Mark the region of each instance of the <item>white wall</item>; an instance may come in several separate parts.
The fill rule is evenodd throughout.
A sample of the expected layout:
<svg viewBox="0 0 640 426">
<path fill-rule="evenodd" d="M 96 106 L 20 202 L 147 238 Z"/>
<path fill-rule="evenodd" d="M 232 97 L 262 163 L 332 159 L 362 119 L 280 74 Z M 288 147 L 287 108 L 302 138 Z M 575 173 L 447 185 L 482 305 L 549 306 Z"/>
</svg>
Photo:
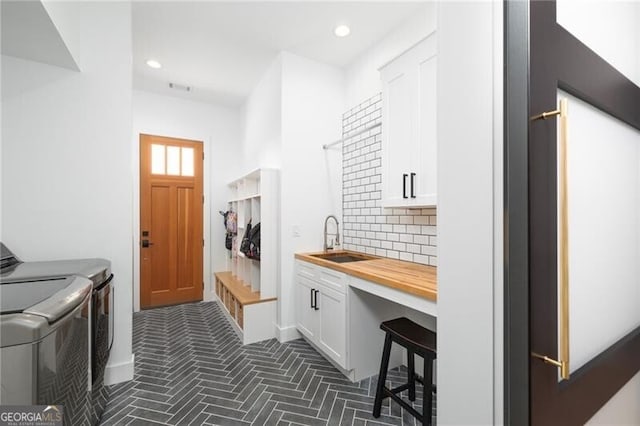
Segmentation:
<svg viewBox="0 0 640 426">
<path fill-rule="evenodd" d="M 341 114 L 344 109 L 344 78 L 342 70 L 286 52 L 282 52 L 264 74 L 243 107 L 243 168 L 245 172 L 261 167 L 271 167 L 280 169 L 280 283 L 278 293 L 278 312 L 277 316 L 278 338 L 283 341 L 299 337 L 295 328 L 294 307 L 294 252 L 314 251 L 322 248 L 324 218 L 331 213 L 341 218 L 341 157 L 338 150 L 324 151 L 322 145 L 341 138 Z"/>
<path fill-rule="evenodd" d="M 296 336 L 294 310 L 294 255 L 297 252 L 322 250 L 324 220 L 327 215 L 333 214 L 340 219 L 342 215 L 342 158 L 339 150 L 323 150 L 322 145 L 340 139 L 344 104 L 343 70 L 285 52 L 281 54 L 282 60 L 282 115 L 281 204 L 281 290 L 278 296 L 280 336 L 285 340 Z M 298 230 L 298 235 L 294 237 L 294 229 Z"/>
<path fill-rule="evenodd" d="M 640 53 L 640 24 L 640 2 L 632 0 L 609 1 L 597 0 L 558 0 L 557 5 L 557 22 L 570 32 L 635 83 L 640 86 Z"/>
<path fill-rule="evenodd" d="M 81 31 L 79 29 L 82 23 L 75 19 L 75 7 L 73 2 L 52 0 L 41 0 L 44 8 L 46 10 L 64 42 L 69 52 L 77 63 L 80 64 L 82 55 L 84 50 L 83 47 Z"/>
<path fill-rule="evenodd" d="M 281 168 L 281 129 L 282 69 L 281 59 L 279 55 L 265 72 L 246 102 L 243 107 L 243 115 L 242 154 L 243 162 L 237 173 L 236 178 L 258 168 Z"/>
<path fill-rule="evenodd" d="M 382 91 L 378 69 L 411 47 L 436 29 L 437 4 L 434 0 L 425 4 L 424 12 L 411 17 L 362 54 L 346 68 L 346 105 L 349 109 Z"/>
<path fill-rule="evenodd" d="M 502 404 L 500 386 L 495 370 L 502 368 L 501 352 L 495 352 L 494 339 L 502 339 L 501 334 L 493 334 L 502 327 L 493 317 L 502 313 L 501 299 L 495 293 L 502 285 L 500 273 L 493 270 L 503 266 L 501 248 L 498 243 L 501 223 L 495 221 L 494 207 L 501 205 L 501 165 L 496 154 L 502 152 L 501 122 L 502 118 L 500 89 L 502 85 L 502 68 L 497 60 L 503 53 L 499 45 L 502 35 L 502 14 L 494 8 L 501 8 L 500 2 L 440 2 L 438 16 L 438 92 L 443 95 L 438 97 L 438 369 L 438 425 L 489 425 L 499 421 Z"/>
<path fill-rule="evenodd" d="M 614 426 L 612 425 L 627 426 L 636 425 L 640 424 L 640 404 L 637 403 L 640 401 L 640 373 L 638 373 L 607 402 L 592 418 L 587 421 L 586 425 L 595 426 Z"/>
<path fill-rule="evenodd" d="M 103 257 L 111 260 L 115 281 L 115 339 L 105 381 L 110 382 L 131 379 L 133 375 L 132 334 L 132 202 L 131 113 L 131 10 L 129 2 L 77 2 L 68 18 L 76 24 L 82 51 L 79 72 L 7 57 L 2 60 L 2 240 L 24 260 L 37 260 L 88 257 Z"/>
<path fill-rule="evenodd" d="M 504 60 L 504 3 L 497 1 L 493 3 L 493 71 L 493 203 L 493 296 L 494 300 L 493 311 L 493 372 L 494 376 L 493 389 L 493 419 L 494 425 L 504 425 L 504 266 L 505 262 L 504 255 L 504 125 L 504 76 L 503 72 Z"/>
<path fill-rule="evenodd" d="M 171 97 L 138 90 L 133 91 L 133 129 L 132 152 L 134 171 L 134 179 L 132 183 L 134 190 L 134 258 L 133 262 L 134 278 L 134 310 L 140 310 L 139 286 L 140 284 L 139 219 L 139 137 L 140 133 L 203 141 L 205 154 L 204 192 L 205 196 L 204 226 L 205 246 L 204 278 L 205 288 L 204 300 L 214 300 L 213 296 L 214 292 L 211 285 L 213 272 L 226 270 L 228 253 L 224 246 L 224 229 L 222 216 L 217 211 L 227 211 L 227 200 L 232 196 L 227 184 L 238 176 L 241 159 L 240 134 L 240 111 L 236 109 Z"/>
</svg>

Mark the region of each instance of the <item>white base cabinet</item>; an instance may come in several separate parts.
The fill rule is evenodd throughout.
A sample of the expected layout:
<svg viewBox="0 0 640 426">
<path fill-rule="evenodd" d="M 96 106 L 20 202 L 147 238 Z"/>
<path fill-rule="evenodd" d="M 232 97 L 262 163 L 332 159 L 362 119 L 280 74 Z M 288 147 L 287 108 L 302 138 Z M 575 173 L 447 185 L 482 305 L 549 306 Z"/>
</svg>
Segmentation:
<svg viewBox="0 0 640 426">
<path fill-rule="evenodd" d="M 346 354 L 346 296 L 321 284 L 317 289 L 316 309 L 318 309 L 318 322 L 317 343 L 321 350 L 342 367 L 347 369 Z"/>
<path fill-rule="evenodd" d="M 304 262 L 296 261 L 296 325 L 299 332 L 335 363 L 344 369 L 348 369 L 347 344 L 347 328 L 346 324 L 347 304 L 345 274 L 324 268 Z"/>
<path fill-rule="evenodd" d="M 316 287 L 312 281 L 303 277 L 297 276 L 296 291 L 296 325 L 299 332 L 304 336 L 312 341 L 316 341 L 317 318 L 317 314 L 314 308 L 313 303 Z"/>
</svg>

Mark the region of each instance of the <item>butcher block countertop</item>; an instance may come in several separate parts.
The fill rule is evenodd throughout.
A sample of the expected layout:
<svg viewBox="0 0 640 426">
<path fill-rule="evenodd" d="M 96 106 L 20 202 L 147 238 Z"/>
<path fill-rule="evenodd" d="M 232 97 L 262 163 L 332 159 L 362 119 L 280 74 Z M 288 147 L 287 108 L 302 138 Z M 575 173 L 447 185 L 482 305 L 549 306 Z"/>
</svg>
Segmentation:
<svg viewBox="0 0 640 426">
<path fill-rule="evenodd" d="M 437 301 L 437 269 L 434 267 L 403 261 L 369 255 L 365 255 L 361 253 L 342 250 L 338 252 L 330 252 L 329 254 L 334 256 L 343 255 L 366 256 L 367 260 L 344 263 L 339 263 L 313 256 L 325 254 L 323 252 L 301 253 L 296 253 L 294 258 L 351 275 L 366 280 L 434 301 Z"/>
</svg>

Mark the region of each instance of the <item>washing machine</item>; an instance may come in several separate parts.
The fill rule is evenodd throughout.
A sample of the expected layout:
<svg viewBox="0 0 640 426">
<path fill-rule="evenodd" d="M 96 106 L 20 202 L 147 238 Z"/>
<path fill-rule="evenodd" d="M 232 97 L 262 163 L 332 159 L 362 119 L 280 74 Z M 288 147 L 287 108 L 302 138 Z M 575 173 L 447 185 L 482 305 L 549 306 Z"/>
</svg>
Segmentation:
<svg viewBox="0 0 640 426">
<path fill-rule="evenodd" d="M 14 282 L 4 280 L 0 282 L 0 405 L 63 405 L 63 425 L 87 425 L 93 421 L 93 409 L 91 405 L 91 390 L 89 360 L 89 339 L 91 327 L 91 304 L 92 282 L 86 278 L 77 276 Z"/>
<path fill-rule="evenodd" d="M 113 341 L 114 331 L 113 319 L 114 293 L 114 283 L 109 260 L 96 258 L 29 262 L 23 262 L 0 241 L 0 282 L 11 282 L 16 283 L 42 279 L 62 278 L 70 276 L 79 276 L 90 280 L 92 284 L 91 309 L 91 331 L 89 340 L 91 357 L 91 379 L 93 415 L 92 424 L 98 424 L 108 400 L 108 392 L 104 384 L 104 373 Z"/>
</svg>

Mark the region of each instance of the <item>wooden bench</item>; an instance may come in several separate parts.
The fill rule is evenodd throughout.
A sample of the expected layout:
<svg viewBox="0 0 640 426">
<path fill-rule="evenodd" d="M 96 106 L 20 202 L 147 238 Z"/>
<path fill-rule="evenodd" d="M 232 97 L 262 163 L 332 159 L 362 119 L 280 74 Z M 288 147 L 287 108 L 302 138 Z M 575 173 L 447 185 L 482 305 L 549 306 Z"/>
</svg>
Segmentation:
<svg viewBox="0 0 640 426">
<path fill-rule="evenodd" d="M 244 344 L 253 343 L 275 337 L 275 312 L 277 301 L 277 297 L 262 298 L 260 292 L 252 292 L 250 286 L 246 285 L 230 272 L 215 272 L 215 290 L 218 300 L 235 331 L 240 337 Z"/>
</svg>

